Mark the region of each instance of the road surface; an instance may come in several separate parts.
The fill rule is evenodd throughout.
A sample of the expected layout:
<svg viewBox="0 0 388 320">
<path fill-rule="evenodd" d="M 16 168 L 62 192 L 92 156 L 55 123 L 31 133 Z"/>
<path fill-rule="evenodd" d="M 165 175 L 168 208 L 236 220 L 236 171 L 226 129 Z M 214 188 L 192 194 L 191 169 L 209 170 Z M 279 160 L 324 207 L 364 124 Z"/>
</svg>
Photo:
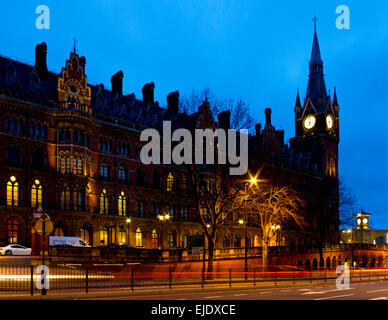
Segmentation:
<svg viewBox="0 0 388 320">
<path fill-rule="evenodd" d="M 164 294 L 126 295 L 111 298 L 107 297 L 93 298 L 93 300 L 105 300 L 109 299 L 120 300 L 205 300 L 209 302 L 213 300 L 388 300 L 388 281 L 375 281 L 377 282 L 351 283 L 349 289 L 337 289 L 333 284 L 327 285 L 265 289 L 259 289 L 231 290 L 207 292 L 201 292 L 185 293 L 173 292 Z"/>
</svg>

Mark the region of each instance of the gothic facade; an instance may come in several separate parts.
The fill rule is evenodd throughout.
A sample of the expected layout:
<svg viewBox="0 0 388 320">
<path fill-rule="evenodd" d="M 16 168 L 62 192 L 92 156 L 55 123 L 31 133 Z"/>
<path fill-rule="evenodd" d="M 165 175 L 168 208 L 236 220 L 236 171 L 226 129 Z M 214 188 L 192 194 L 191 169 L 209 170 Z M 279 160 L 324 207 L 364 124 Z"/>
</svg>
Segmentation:
<svg viewBox="0 0 388 320">
<path fill-rule="evenodd" d="M 46 69 L 47 46 L 44 42 L 35 47 L 35 65 L 29 65 L 0 55 L 0 182 L 0 240 L 1 244 L 18 242 L 27 245 L 35 243 L 33 212 L 41 206 L 54 223 L 54 235 L 79 236 L 93 246 L 111 243 L 130 243 L 134 246 L 147 248 L 186 247 L 190 236 L 202 233 L 197 213 L 192 204 L 185 171 L 177 165 L 145 165 L 140 162 L 140 132 L 146 128 L 161 129 L 163 120 L 171 120 L 175 127 L 193 128 L 203 126 L 210 121 L 219 127 L 228 128 L 230 113 L 224 112 L 218 115 L 218 122 L 214 119 L 206 100 L 197 112 L 189 115 L 179 112 L 179 91 L 171 92 L 167 98 L 167 108 L 162 108 L 154 99 L 155 84 L 151 82 L 143 86 L 141 100 L 133 94 L 123 94 L 123 72 L 119 71 L 111 77 L 111 90 L 106 89 L 103 84 L 95 85 L 88 83 L 86 73 L 86 59 L 73 50 L 60 73 L 56 74 Z M 271 109 L 265 109 L 266 122 L 262 130 L 260 123 L 255 126 L 256 134 L 249 137 L 250 172 L 258 172 L 275 183 L 294 185 L 304 195 L 310 204 L 309 213 L 311 228 L 304 232 L 316 235 L 317 243 L 333 243 L 338 241 L 338 177 L 339 109 L 336 93 L 332 99 L 326 91 L 317 36 L 315 31 L 307 94 L 302 105 L 298 93 L 295 108 L 295 136 L 287 145 L 284 141 L 284 131 L 276 130 L 271 123 Z M 222 231 L 217 242 L 217 247 L 241 247 L 244 233 L 241 227 L 231 221 Z M 306 236 L 298 236 L 292 229 L 282 231 L 278 244 L 306 244 Z M 250 226 L 248 232 L 249 246 L 259 246 L 259 229 Z M 164 223 L 156 217 L 163 213 L 173 218 Z"/>
</svg>

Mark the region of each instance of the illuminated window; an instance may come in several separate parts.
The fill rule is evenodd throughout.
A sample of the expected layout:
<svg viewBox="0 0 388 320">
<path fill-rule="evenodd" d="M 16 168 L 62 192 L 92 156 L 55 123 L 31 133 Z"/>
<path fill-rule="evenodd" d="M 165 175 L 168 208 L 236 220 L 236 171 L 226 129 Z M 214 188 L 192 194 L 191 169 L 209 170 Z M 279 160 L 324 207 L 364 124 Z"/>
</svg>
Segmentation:
<svg viewBox="0 0 388 320">
<path fill-rule="evenodd" d="M 17 243 L 18 241 L 18 234 L 19 226 L 16 220 L 11 220 L 13 221 L 8 221 L 7 227 L 8 237 L 8 243 L 13 244 Z"/>
<path fill-rule="evenodd" d="M 152 247 L 153 249 L 157 249 L 159 245 L 159 238 L 157 233 L 156 230 L 153 230 L 152 233 Z"/>
<path fill-rule="evenodd" d="M 80 230 L 80 237 L 85 243 L 89 245 L 90 239 L 90 231 L 88 227 L 82 227 Z"/>
<path fill-rule="evenodd" d="M 181 210 L 181 218 L 183 221 L 187 221 L 188 217 L 188 211 L 187 207 L 182 207 Z"/>
<path fill-rule="evenodd" d="M 126 214 L 127 207 L 125 193 L 124 194 L 123 190 L 119 196 L 118 201 L 118 215 L 123 216 L 127 215 Z"/>
<path fill-rule="evenodd" d="M 141 228 L 137 228 L 136 231 L 135 240 L 136 238 L 136 247 L 141 247 L 143 246 L 142 241 L 142 233 L 140 229 Z"/>
<path fill-rule="evenodd" d="M 174 179 L 175 181 L 174 177 L 171 172 L 168 174 L 167 181 L 167 191 L 169 192 L 174 191 Z"/>
<path fill-rule="evenodd" d="M 60 165 L 61 173 L 70 173 L 71 170 L 70 165 L 70 156 L 68 155 L 62 155 L 60 158 Z"/>
<path fill-rule="evenodd" d="M 34 182 L 34 184 L 31 189 L 31 207 L 34 208 L 41 207 L 42 205 L 42 185 L 41 185 L 39 180 L 37 178 Z"/>
<path fill-rule="evenodd" d="M 109 208 L 109 199 L 105 189 L 103 189 L 102 193 L 100 195 L 100 214 L 108 214 Z"/>
<path fill-rule="evenodd" d="M 175 239 L 174 234 L 171 230 L 169 233 L 168 231 L 167 239 L 167 243 L 169 248 L 175 247 L 174 246 L 175 243 L 174 242 Z"/>
<path fill-rule="evenodd" d="M 60 225 L 56 225 L 58 226 L 55 226 L 53 233 L 54 236 L 63 236 L 65 235 L 64 228 Z"/>
<path fill-rule="evenodd" d="M 17 181 L 15 176 L 11 176 L 10 179 L 7 184 L 7 205 L 12 206 L 18 206 L 19 204 L 19 185 Z"/>
<path fill-rule="evenodd" d="M 103 245 L 107 245 L 108 243 L 108 231 L 105 229 L 101 230 L 100 231 L 100 244 Z"/>
<path fill-rule="evenodd" d="M 73 160 L 73 173 L 76 174 L 82 175 L 83 173 L 83 162 L 82 158 L 76 157 L 74 157 Z"/>
</svg>

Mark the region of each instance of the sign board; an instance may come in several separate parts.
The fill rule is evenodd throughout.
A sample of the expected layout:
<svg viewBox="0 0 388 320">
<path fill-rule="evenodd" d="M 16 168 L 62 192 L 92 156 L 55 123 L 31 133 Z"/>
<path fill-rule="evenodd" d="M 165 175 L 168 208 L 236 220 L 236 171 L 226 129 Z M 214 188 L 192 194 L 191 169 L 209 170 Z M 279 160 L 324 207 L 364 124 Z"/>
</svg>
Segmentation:
<svg viewBox="0 0 388 320">
<path fill-rule="evenodd" d="M 41 212 L 34 212 L 33 214 L 34 218 L 39 219 L 41 219 L 43 215 L 43 213 Z M 46 220 L 50 220 L 50 218 L 46 212 L 45 215 Z"/>
<path fill-rule="evenodd" d="M 194 255 L 203 254 L 204 252 L 204 247 L 192 247 L 192 253 L 190 253 Z"/>
<path fill-rule="evenodd" d="M 54 227 L 52 222 L 50 221 L 52 220 L 45 220 L 45 235 L 50 235 L 53 230 Z M 35 223 L 35 230 L 38 234 L 42 236 L 43 234 L 43 221 L 44 220 L 40 219 Z"/>
</svg>

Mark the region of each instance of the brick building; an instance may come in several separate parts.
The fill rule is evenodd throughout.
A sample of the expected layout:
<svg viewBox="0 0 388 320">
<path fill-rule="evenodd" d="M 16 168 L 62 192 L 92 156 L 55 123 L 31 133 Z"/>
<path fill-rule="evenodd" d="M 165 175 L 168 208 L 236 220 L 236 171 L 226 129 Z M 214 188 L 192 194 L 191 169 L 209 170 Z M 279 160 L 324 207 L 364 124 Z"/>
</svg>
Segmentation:
<svg viewBox="0 0 388 320">
<path fill-rule="evenodd" d="M 47 44 L 36 45 L 34 66 L 0 55 L 0 182 L 0 243 L 17 242 L 28 245 L 36 242 L 38 236 L 34 234 L 32 214 L 40 205 L 53 221 L 55 235 L 79 236 L 92 245 L 129 242 L 136 247 L 154 248 L 169 247 L 186 247 L 190 236 L 202 233 L 197 214 L 192 204 L 184 168 L 172 165 L 143 165 L 139 159 L 141 144 L 139 137 L 142 130 L 150 127 L 160 129 L 163 120 L 171 120 L 175 127 L 193 128 L 204 127 L 209 120 L 214 121 L 218 127 L 229 128 L 230 112 L 220 113 L 216 122 L 206 101 L 198 108 L 198 112 L 189 115 L 179 112 L 179 92 L 171 92 L 167 98 L 167 108 L 162 108 L 154 99 L 154 82 L 143 85 L 141 100 L 133 94 L 123 94 L 123 72 L 119 71 L 111 77 L 111 91 L 101 85 L 91 85 L 86 78 L 86 59 L 73 50 L 59 74 L 47 70 Z M 307 93 L 302 106 L 298 92 L 295 108 L 296 133 L 289 145 L 284 143 L 284 131 L 275 129 L 271 123 L 271 109 L 265 109 L 266 123 L 262 130 L 260 123 L 255 126 L 256 134 L 249 138 L 250 172 L 256 172 L 276 183 L 294 185 L 307 199 L 311 227 L 304 232 L 314 236 L 299 235 L 292 229 L 283 229 L 278 236 L 277 244 L 298 245 L 336 243 L 338 239 L 338 176 L 339 109 L 336 94 L 332 99 L 326 91 L 316 30 L 314 36 Z M 243 229 L 232 221 L 223 230 L 217 240 L 217 247 L 240 247 L 243 243 Z M 259 229 L 251 225 L 248 229 L 249 246 L 259 246 Z M 166 222 L 156 219 L 160 213 L 167 213 L 173 218 Z"/>
</svg>

